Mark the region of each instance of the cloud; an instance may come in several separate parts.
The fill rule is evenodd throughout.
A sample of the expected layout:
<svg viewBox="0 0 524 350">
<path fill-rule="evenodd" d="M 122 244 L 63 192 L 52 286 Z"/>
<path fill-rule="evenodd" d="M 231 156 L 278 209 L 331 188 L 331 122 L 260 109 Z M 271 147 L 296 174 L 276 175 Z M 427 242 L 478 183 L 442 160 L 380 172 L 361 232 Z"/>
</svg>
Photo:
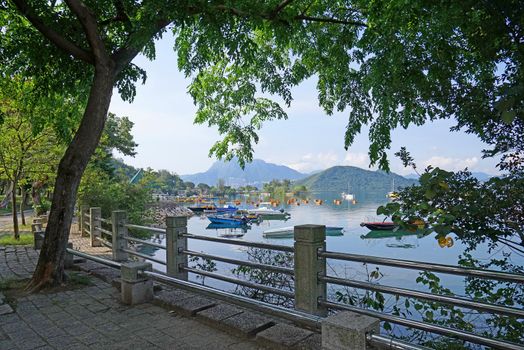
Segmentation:
<svg viewBox="0 0 524 350">
<path fill-rule="evenodd" d="M 288 166 L 298 171 L 303 172 L 310 172 L 316 170 L 325 169 L 333 166 L 337 164 L 339 160 L 338 155 L 332 152 L 327 152 L 325 153 L 309 153 L 304 155 L 300 157 L 298 161 L 289 163 Z"/>
<path fill-rule="evenodd" d="M 438 167 L 442 168 L 446 170 L 455 171 L 464 170 L 462 169 L 467 168 L 472 171 L 477 166 L 479 162 L 479 158 L 475 157 L 463 158 L 457 158 L 437 156 L 434 156 L 424 161 L 424 165 L 426 166 L 430 165 L 434 167 Z"/>
<path fill-rule="evenodd" d="M 354 153 L 348 152 L 345 157 L 343 161 L 343 165 L 349 165 L 358 167 L 363 168 L 368 168 L 369 164 L 369 158 L 367 154 L 365 153 L 360 152 Z"/>
</svg>

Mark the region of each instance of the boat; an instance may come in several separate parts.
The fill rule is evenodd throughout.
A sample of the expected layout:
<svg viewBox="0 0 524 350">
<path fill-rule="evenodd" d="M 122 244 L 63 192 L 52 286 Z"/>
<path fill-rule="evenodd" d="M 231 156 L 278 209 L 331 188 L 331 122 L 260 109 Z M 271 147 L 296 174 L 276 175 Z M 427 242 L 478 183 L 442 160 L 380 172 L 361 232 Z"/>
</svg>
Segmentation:
<svg viewBox="0 0 524 350">
<path fill-rule="evenodd" d="M 212 230 L 217 230 L 217 234 L 221 237 L 231 238 L 232 237 L 241 237 L 250 229 L 250 225 L 236 224 L 226 224 L 210 223 L 205 229 Z"/>
<path fill-rule="evenodd" d="M 397 227 L 399 227 L 393 222 L 389 222 L 384 221 L 380 222 L 363 222 L 359 225 L 362 227 L 365 227 L 373 231 L 373 230 L 384 231 L 389 231 L 393 230 Z"/>
<path fill-rule="evenodd" d="M 205 211 L 211 211 L 216 210 L 216 206 L 215 205 L 211 203 L 212 204 L 202 204 L 188 207 L 188 209 L 192 211 L 194 213 L 202 213 Z"/>
<path fill-rule="evenodd" d="M 219 213 L 235 213 L 238 209 L 239 208 L 231 205 L 225 205 L 221 207 L 216 207 L 216 212 Z"/>
<path fill-rule="evenodd" d="M 293 225 L 288 227 L 285 227 L 267 230 L 263 231 L 263 237 L 270 238 L 289 238 L 293 237 L 294 233 L 294 229 Z M 344 231 L 343 227 L 326 226 L 326 236 L 342 236 Z"/>
<path fill-rule="evenodd" d="M 350 189 L 349 182 L 348 183 L 348 189 L 346 194 L 346 192 L 342 192 L 341 195 L 342 199 L 349 201 L 354 201 L 355 199 L 355 198 L 354 194 L 350 193 Z"/>
<path fill-rule="evenodd" d="M 221 224 L 235 224 L 240 226 L 241 225 L 246 225 L 249 221 L 245 218 L 236 218 L 231 216 L 217 215 L 209 215 L 207 218 L 212 222 L 210 223 Z"/>
<path fill-rule="evenodd" d="M 398 194 L 395 190 L 395 182 L 393 178 L 392 183 L 392 187 L 391 191 L 386 194 L 386 198 L 393 199 L 394 199 L 398 198 Z"/>
<path fill-rule="evenodd" d="M 284 209 L 277 210 L 267 207 L 261 207 L 253 209 L 249 209 L 246 211 L 250 214 L 254 214 L 267 216 L 276 215 L 290 215 L 286 213 L 285 214 Z"/>
<path fill-rule="evenodd" d="M 395 238 L 400 238 L 406 236 L 411 236 L 415 235 L 419 238 L 426 236 L 429 232 L 421 231 L 415 231 L 397 230 L 393 231 L 393 230 L 389 231 L 383 230 L 371 230 L 367 234 L 359 236 L 362 239 L 372 239 Z"/>
</svg>

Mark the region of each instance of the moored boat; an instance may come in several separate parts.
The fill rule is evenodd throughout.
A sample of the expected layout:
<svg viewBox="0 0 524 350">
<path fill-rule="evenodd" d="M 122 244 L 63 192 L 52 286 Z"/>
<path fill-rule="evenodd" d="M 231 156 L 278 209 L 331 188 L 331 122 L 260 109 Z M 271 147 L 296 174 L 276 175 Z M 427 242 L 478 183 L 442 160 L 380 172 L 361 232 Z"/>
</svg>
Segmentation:
<svg viewBox="0 0 524 350">
<path fill-rule="evenodd" d="M 216 206 L 213 204 L 201 204 L 199 205 L 193 206 L 189 206 L 188 209 L 195 213 L 202 213 L 205 211 L 211 211 L 216 210 Z"/>
<path fill-rule="evenodd" d="M 365 227 L 371 230 L 386 231 L 394 230 L 397 225 L 393 222 L 389 222 L 383 221 L 381 222 L 362 222 L 360 225 L 361 227 Z"/>
<path fill-rule="evenodd" d="M 239 208 L 231 205 L 225 205 L 221 207 L 216 207 L 216 212 L 219 213 L 235 213 L 238 209 Z"/>
<path fill-rule="evenodd" d="M 263 236 L 267 238 L 288 238 L 293 237 L 294 233 L 294 226 L 288 226 L 290 227 L 285 227 L 266 230 L 263 232 Z M 344 231 L 343 227 L 326 226 L 326 236 L 342 236 Z"/>
<path fill-rule="evenodd" d="M 230 216 L 210 215 L 209 214 L 208 218 L 212 223 L 217 224 L 227 224 L 246 225 L 249 221 L 245 218 L 237 218 Z"/>
<path fill-rule="evenodd" d="M 249 209 L 246 211 L 250 214 L 254 214 L 267 216 L 274 215 L 281 215 L 286 214 L 283 209 L 277 210 L 267 207 L 260 207 L 258 208 L 253 209 Z"/>
</svg>

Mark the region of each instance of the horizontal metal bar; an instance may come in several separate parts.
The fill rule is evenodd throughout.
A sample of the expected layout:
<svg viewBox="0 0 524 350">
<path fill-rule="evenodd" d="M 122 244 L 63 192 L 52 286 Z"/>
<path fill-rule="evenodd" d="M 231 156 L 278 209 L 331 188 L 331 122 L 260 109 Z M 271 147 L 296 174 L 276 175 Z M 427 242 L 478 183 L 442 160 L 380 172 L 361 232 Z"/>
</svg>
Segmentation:
<svg viewBox="0 0 524 350">
<path fill-rule="evenodd" d="M 209 272 L 193 268 L 185 267 L 181 267 L 182 270 L 193 273 L 212 278 L 247 287 L 261 290 L 265 291 L 269 293 L 275 294 L 291 298 L 294 298 L 294 293 L 290 291 L 287 291 L 276 288 L 263 285 L 255 283 L 245 281 L 234 278 L 229 277 L 219 274 Z"/>
<path fill-rule="evenodd" d="M 101 232 L 107 235 L 112 236 L 112 231 L 107 230 L 100 227 L 95 228 L 97 229 Z"/>
<path fill-rule="evenodd" d="M 483 337 L 473 333 L 423 322 L 403 318 L 396 316 L 362 308 L 354 306 L 322 300 L 319 300 L 319 304 L 332 309 L 346 310 L 376 318 L 385 321 L 438 334 L 450 337 L 454 337 L 477 344 L 488 346 L 498 349 L 524 350 L 524 348 L 520 345 L 495 339 Z"/>
<path fill-rule="evenodd" d="M 103 245 L 109 248 L 112 248 L 112 244 L 108 242 L 104 239 L 102 237 L 96 236 L 95 239 L 97 240 Z"/>
<path fill-rule="evenodd" d="M 90 227 L 91 226 L 89 222 L 84 222 L 83 224 L 86 226 Z"/>
<path fill-rule="evenodd" d="M 84 232 L 90 235 L 91 235 L 91 231 L 86 229 L 87 228 L 84 228 Z"/>
<path fill-rule="evenodd" d="M 156 247 L 160 249 L 166 249 L 166 246 L 156 243 L 140 239 L 128 236 L 121 237 L 128 241 L 130 241 L 142 244 L 151 246 Z"/>
<path fill-rule="evenodd" d="M 368 333 L 366 335 L 366 339 L 369 345 L 377 346 L 377 348 L 382 348 L 398 350 L 432 350 L 429 348 L 421 345 L 413 344 L 397 339 L 378 334 Z"/>
<path fill-rule="evenodd" d="M 471 309 L 510 316 L 514 316 L 518 318 L 524 318 L 524 310 L 505 306 L 480 302 L 465 298 L 453 296 L 442 295 L 429 293 L 413 290 L 389 286 L 380 285 L 362 281 L 350 280 L 328 276 L 319 276 L 319 280 L 329 283 L 351 287 L 382 292 L 392 294 L 408 297 L 412 297 L 454 305 Z"/>
<path fill-rule="evenodd" d="M 122 249 L 122 251 L 123 251 L 131 255 L 132 255 L 143 258 L 144 259 L 152 261 L 162 265 L 166 265 L 166 262 L 163 261 L 155 258 L 148 255 L 144 254 L 128 249 Z"/>
<path fill-rule="evenodd" d="M 89 218 L 91 218 L 90 214 L 86 213 L 84 214 L 83 214 L 85 218 L 91 219 Z"/>
<path fill-rule="evenodd" d="M 135 229 L 139 229 L 148 231 L 152 232 L 165 234 L 166 232 L 166 230 L 164 229 L 146 226 L 131 224 L 125 224 L 124 226 L 128 228 Z"/>
<path fill-rule="evenodd" d="M 112 221 L 109 219 L 99 218 L 100 221 L 107 224 L 112 224 Z"/>
<path fill-rule="evenodd" d="M 273 265 L 263 264 L 245 261 L 223 257 L 204 253 L 197 252 L 189 250 L 185 250 L 181 252 L 183 254 L 219 261 L 237 265 L 253 267 L 254 268 L 266 270 L 289 275 L 294 275 L 294 269 L 292 268 L 275 266 Z"/>
<path fill-rule="evenodd" d="M 109 266 L 115 268 L 120 269 L 122 265 L 123 264 L 114 261 L 96 256 L 91 255 L 80 251 L 69 248 L 67 248 L 67 252 L 74 255 L 90 260 Z"/>
<path fill-rule="evenodd" d="M 294 248 L 289 246 L 277 245 L 255 242 L 232 239 L 213 237 L 205 236 L 190 234 L 183 234 L 180 236 L 192 239 L 208 241 L 220 243 L 223 243 L 237 245 L 265 249 L 281 251 L 286 252 L 294 252 Z"/>
<path fill-rule="evenodd" d="M 266 303 L 258 300 L 235 294 L 192 282 L 182 280 L 171 277 L 161 273 L 149 271 L 143 271 L 142 273 L 154 279 L 154 280 L 188 290 L 198 292 L 231 303 L 243 306 L 247 306 L 260 311 L 287 319 L 296 322 L 302 323 L 314 328 L 320 328 L 320 322 L 324 319 L 321 317 L 312 315 L 304 312 Z"/>
<path fill-rule="evenodd" d="M 450 265 L 439 264 L 422 262 L 406 260 L 377 257 L 363 255 L 323 251 L 319 251 L 318 256 L 328 258 L 340 260 L 351 261 L 403 268 L 432 271 L 464 276 L 498 280 L 502 281 L 524 283 L 524 275 L 508 273 L 491 270 L 486 270 L 470 268 L 466 268 Z"/>
</svg>

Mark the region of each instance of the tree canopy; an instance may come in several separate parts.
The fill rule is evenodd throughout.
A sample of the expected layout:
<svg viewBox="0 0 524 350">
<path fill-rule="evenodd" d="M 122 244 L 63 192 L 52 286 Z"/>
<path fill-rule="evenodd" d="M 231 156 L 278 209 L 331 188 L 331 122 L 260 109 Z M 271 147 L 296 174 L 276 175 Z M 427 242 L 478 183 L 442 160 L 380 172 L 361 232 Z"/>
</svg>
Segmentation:
<svg viewBox="0 0 524 350">
<path fill-rule="evenodd" d="M 317 81 L 319 103 L 327 113 L 344 110 L 349 114 L 344 146 L 349 147 L 364 125 L 370 125 L 370 162 L 388 169 L 387 149 L 391 146 L 391 129 L 422 124 L 429 120 L 454 118 L 458 127 L 475 134 L 493 146 L 487 155 L 521 151 L 519 139 L 523 126 L 523 32 L 524 4 L 518 0 L 444 2 L 383 0 L 307 1 L 302 0 L 226 1 L 114 0 L 110 1 L 78 0 L 52 1 L 20 0 L 0 0 L 0 74 L 5 77 L 21 76 L 31 78 L 37 91 L 44 96 L 55 93 L 75 96 L 85 112 L 59 165 L 49 223 L 34 282 L 35 287 L 61 280 L 61 263 L 73 213 L 73 206 L 80 179 L 101 137 L 114 87 L 125 100 L 133 101 L 136 83 L 145 81 L 146 72 L 131 61 L 140 53 L 151 59 L 155 57 L 154 42 L 170 29 L 176 37 L 175 48 L 180 70 L 193 81 L 188 89 L 198 109 L 195 122 L 216 125 L 223 138 L 212 147 L 211 154 L 230 159 L 236 154 L 241 163 L 252 159 L 253 143 L 258 141 L 257 131 L 265 121 L 287 117 L 281 103 L 288 105 L 292 102 L 291 88 L 314 76 Z M 54 268 L 43 269 L 51 261 L 55 262 Z"/>
</svg>

